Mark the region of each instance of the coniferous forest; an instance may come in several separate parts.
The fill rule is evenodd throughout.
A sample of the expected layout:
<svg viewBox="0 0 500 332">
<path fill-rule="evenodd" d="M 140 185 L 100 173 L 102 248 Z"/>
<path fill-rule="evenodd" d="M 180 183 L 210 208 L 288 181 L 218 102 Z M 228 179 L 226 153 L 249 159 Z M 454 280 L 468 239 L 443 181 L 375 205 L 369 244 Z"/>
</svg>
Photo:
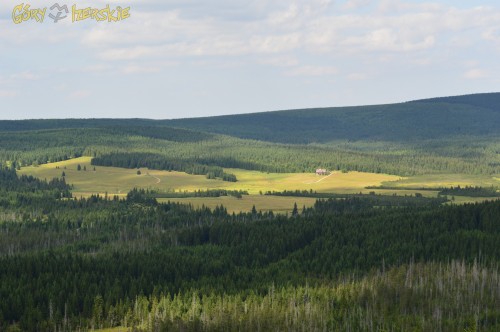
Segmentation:
<svg viewBox="0 0 500 332">
<path fill-rule="evenodd" d="M 92 157 L 92 165 L 184 172 L 237 183 L 238 179 L 228 168 L 275 173 L 313 172 L 320 166 L 332 171 L 361 171 L 402 176 L 458 174 L 498 178 L 500 171 L 500 157 L 498 93 L 356 108 L 316 109 L 209 118 L 160 121 L 137 119 L 0 121 L 0 331 L 88 331 L 118 327 L 130 331 L 500 331 L 500 200 L 477 199 L 482 202 L 456 205 L 449 196 L 498 197 L 498 187 L 446 186 L 435 188 L 437 196 L 417 194 L 407 196 L 352 193 L 317 192 L 310 190 L 263 191 L 262 198 L 281 196 L 291 199 L 307 197 L 314 203 L 311 207 L 294 204 L 291 214 L 279 214 L 254 208 L 249 212 L 230 212 L 222 204 L 212 209 L 174 202 L 176 198 L 194 197 L 201 199 L 226 196 L 236 200 L 250 195 L 246 191 L 200 188 L 192 191 L 166 192 L 136 188 L 120 197 L 105 194 L 74 197 L 73 186 L 63 175 L 49 180 L 21 174 L 21 169 L 83 156 Z"/>
<path fill-rule="evenodd" d="M 223 174 L 222 168 L 238 168 L 268 172 L 313 172 L 319 165 L 330 170 L 359 171 L 395 174 L 404 176 L 447 173 L 478 174 L 498 174 L 500 170 L 499 144 L 500 110 L 500 93 L 492 93 L 424 100 L 390 105 L 385 105 L 284 111 L 177 120 L 120 119 L 87 119 L 0 121 L 0 161 L 12 161 L 17 166 L 37 165 L 82 156 L 100 157 L 95 163 L 124 167 L 145 166 L 158 169 L 186 171 L 236 182 L 233 174 Z"/>
<path fill-rule="evenodd" d="M 381 329 L 398 330 L 438 328 L 443 330 L 474 329 L 496 331 L 500 326 L 500 282 L 497 263 L 500 259 L 500 201 L 457 206 L 398 204 L 381 207 L 362 197 L 319 199 L 314 207 L 298 209 L 288 216 L 258 211 L 229 215 L 224 207 L 208 210 L 172 203 L 159 204 L 151 192 L 133 189 L 125 198 L 93 196 L 85 199 L 72 199 L 68 194 L 69 186 L 60 180 L 44 181 L 17 176 L 14 169 L 2 169 L 0 174 L 2 192 L 0 238 L 0 327 L 5 330 L 47 331 L 58 330 L 82 330 L 118 326 L 147 331 L 190 330 L 360 330 Z"/>
</svg>

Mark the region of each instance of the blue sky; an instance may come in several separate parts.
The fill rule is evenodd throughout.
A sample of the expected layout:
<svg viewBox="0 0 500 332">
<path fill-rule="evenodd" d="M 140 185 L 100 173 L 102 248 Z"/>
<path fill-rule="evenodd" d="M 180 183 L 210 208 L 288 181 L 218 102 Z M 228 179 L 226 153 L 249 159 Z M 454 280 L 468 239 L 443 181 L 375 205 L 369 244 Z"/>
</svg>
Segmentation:
<svg viewBox="0 0 500 332">
<path fill-rule="evenodd" d="M 285 109 L 387 103 L 430 97 L 471 93 L 500 91 L 500 5 L 498 1 L 334 0 L 223 0 L 201 1 L 194 0 L 90 1 L 58 1 L 60 5 L 101 8 L 108 4 L 112 7 L 130 7 L 131 18 L 116 23 L 98 22 L 90 20 L 72 23 L 68 18 L 55 24 L 46 16 L 44 24 L 33 21 L 14 24 L 11 18 L 13 7 L 21 3 L 9 1 L 0 3 L 0 119 L 46 118 L 137 117 L 160 119 L 267 111 Z M 55 1 L 30 1 L 31 8 L 50 7 Z"/>
</svg>

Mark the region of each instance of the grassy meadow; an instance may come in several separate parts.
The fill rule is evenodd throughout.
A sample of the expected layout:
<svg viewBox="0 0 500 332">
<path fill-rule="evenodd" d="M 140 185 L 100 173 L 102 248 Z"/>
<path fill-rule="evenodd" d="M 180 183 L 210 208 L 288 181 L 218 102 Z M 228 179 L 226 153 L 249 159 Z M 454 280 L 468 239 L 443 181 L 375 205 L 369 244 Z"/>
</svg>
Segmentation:
<svg viewBox="0 0 500 332">
<path fill-rule="evenodd" d="M 382 186 L 412 188 L 425 188 L 448 187 L 461 185 L 461 187 L 470 186 L 474 186 L 489 187 L 493 186 L 497 187 L 500 186 L 500 178 L 484 175 L 460 174 L 431 174 L 427 175 L 419 175 L 406 178 L 402 178 L 395 181 L 387 181 L 382 183 Z"/>
<path fill-rule="evenodd" d="M 315 198 L 305 197 L 282 197 L 274 196 L 254 195 L 244 196 L 240 199 L 228 196 L 222 197 L 200 197 L 192 198 L 158 199 L 159 202 L 165 202 L 169 201 L 179 202 L 185 204 L 190 204 L 195 207 L 200 207 L 204 206 L 212 209 L 222 204 L 227 209 L 229 213 L 247 212 L 251 211 L 253 206 L 255 205 L 257 210 L 263 211 L 272 211 L 275 213 L 283 213 L 291 212 L 295 202 L 299 208 L 299 210 L 304 206 L 309 207 L 313 206 L 316 200 Z"/>
<path fill-rule="evenodd" d="M 91 166 L 91 157 L 81 157 L 64 161 L 36 166 L 23 167 L 18 173 L 32 175 L 42 179 L 50 179 L 65 174 L 66 181 L 74 186 L 73 193 L 74 197 L 86 197 L 94 193 L 124 196 L 134 187 L 168 192 L 190 191 L 211 189 L 244 190 L 251 194 L 240 199 L 234 197 L 161 199 L 160 201 L 173 201 L 191 204 L 196 207 L 206 206 L 211 208 L 222 204 L 227 207 L 229 212 L 250 211 L 254 205 L 259 210 L 265 211 L 270 210 L 283 213 L 291 211 L 295 202 L 300 207 L 314 204 L 315 199 L 304 197 L 287 197 L 261 196 L 260 192 L 291 190 L 311 190 L 323 193 L 364 193 L 373 192 L 381 194 L 413 195 L 418 192 L 429 197 L 435 197 L 438 191 L 419 191 L 418 188 L 425 188 L 473 185 L 483 186 L 500 185 L 500 179 L 483 175 L 444 174 L 436 175 L 416 176 L 408 178 L 393 175 L 358 172 L 334 172 L 328 176 L 318 176 L 312 173 L 267 173 L 237 169 L 226 169 L 237 176 L 238 182 L 227 182 L 220 180 L 210 180 L 202 175 L 191 175 L 183 172 L 140 169 L 141 174 L 137 175 L 137 169 L 96 166 Z M 454 202 L 461 203 L 477 201 L 483 199 L 460 197 Z M 394 189 L 364 189 L 368 186 L 389 186 Z M 83 170 L 76 170 L 79 164 Z"/>
<path fill-rule="evenodd" d="M 391 175 L 356 172 L 343 173 L 335 172 L 328 176 L 318 176 L 312 173 L 267 173 L 237 169 L 226 169 L 227 172 L 236 174 L 238 182 L 228 182 L 220 180 L 209 180 L 203 175 L 191 175 L 184 172 L 152 170 L 140 167 L 141 175 L 137 175 L 137 169 L 131 169 L 97 166 L 91 166 L 91 157 L 81 157 L 65 161 L 35 166 L 23 167 L 19 173 L 49 179 L 60 176 L 64 170 L 67 182 L 74 185 L 74 192 L 76 196 L 92 193 L 125 194 L 133 187 L 155 189 L 162 191 L 192 191 L 200 189 L 212 189 L 245 190 L 252 194 L 257 194 L 261 191 L 306 190 L 312 189 L 318 192 L 358 192 L 368 186 L 376 186 L 384 182 L 400 180 L 405 178 Z M 82 167 L 81 171 L 76 170 L 78 165 Z M 85 166 L 86 171 L 82 171 Z"/>
</svg>

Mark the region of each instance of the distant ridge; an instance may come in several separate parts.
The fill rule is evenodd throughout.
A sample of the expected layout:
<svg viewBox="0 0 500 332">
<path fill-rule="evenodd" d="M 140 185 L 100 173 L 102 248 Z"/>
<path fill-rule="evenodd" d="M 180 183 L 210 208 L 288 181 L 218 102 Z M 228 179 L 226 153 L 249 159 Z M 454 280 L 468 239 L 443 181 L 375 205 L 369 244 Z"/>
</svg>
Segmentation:
<svg viewBox="0 0 500 332">
<path fill-rule="evenodd" d="M 206 132 L 224 134 L 241 138 L 293 144 L 321 143 L 338 140 L 410 141 L 415 140 L 445 138 L 468 135 L 473 136 L 500 136 L 500 92 L 424 99 L 395 104 L 347 107 L 318 108 L 291 110 L 185 119 L 167 120 L 125 119 L 85 119 L 0 121 L 0 131 L 13 131 L 70 128 L 84 128 L 126 126 L 162 126 L 177 127 Z"/>
<path fill-rule="evenodd" d="M 494 93 L 489 93 L 473 94 L 457 96 L 440 97 L 424 99 L 412 101 L 410 102 L 419 103 L 447 103 L 469 105 L 481 107 L 497 111 L 500 111 L 500 93 L 492 92 Z"/>
<path fill-rule="evenodd" d="M 285 143 L 322 143 L 335 140 L 366 140 L 405 141 L 451 137 L 468 135 L 477 136 L 500 135 L 500 93 L 488 93 L 459 96 L 427 99 L 395 104 L 349 107 L 318 108 L 223 116 L 191 119 L 170 120 L 169 125 L 213 132 L 246 138 Z"/>
</svg>

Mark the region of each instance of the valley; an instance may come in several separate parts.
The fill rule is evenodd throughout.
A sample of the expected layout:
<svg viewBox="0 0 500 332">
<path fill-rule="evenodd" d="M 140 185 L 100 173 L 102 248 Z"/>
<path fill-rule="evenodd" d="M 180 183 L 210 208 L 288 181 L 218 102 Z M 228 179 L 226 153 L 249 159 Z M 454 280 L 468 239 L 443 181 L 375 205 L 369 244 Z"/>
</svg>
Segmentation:
<svg viewBox="0 0 500 332">
<path fill-rule="evenodd" d="M 115 119 L 79 119 L 0 121 L 0 331 L 76 331 L 125 332 L 253 330 L 302 330 L 355 331 L 387 330 L 498 331 L 500 324 L 499 270 L 500 244 L 500 94 L 486 94 L 387 105 L 301 110 L 179 120 Z"/>
</svg>

